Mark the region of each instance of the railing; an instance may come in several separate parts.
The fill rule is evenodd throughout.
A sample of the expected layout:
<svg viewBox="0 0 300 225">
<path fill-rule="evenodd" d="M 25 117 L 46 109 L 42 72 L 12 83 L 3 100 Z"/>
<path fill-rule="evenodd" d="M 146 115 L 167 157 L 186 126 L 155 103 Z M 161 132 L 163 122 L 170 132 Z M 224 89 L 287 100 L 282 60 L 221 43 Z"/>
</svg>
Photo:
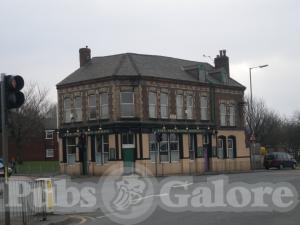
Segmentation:
<svg viewBox="0 0 300 225">
<path fill-rule="evenodd" d="M 0 178 L 0 224 L 6 224 L 7 218 L 9 218 L 11 225 L 29 225 L 35 221 L 40 220 L 46 220 L 46 206 L 45 183 L 41 181 L 36 181 L 31 179 L 23 178 L 25 179 L 15 178 L 11 178 L 6 185 L 3 178 Z M 5 208 L 5 199 L 6 195 L 5 188 L 5 184 L 8 188 L 8 197 L 9 206 Z"/>
</svg>

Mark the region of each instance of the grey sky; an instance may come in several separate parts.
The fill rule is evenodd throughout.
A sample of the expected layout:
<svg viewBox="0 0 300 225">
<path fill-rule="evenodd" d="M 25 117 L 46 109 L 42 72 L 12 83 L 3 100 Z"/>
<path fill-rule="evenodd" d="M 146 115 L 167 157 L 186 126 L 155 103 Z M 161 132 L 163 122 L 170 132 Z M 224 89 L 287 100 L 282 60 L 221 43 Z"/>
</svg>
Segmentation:
<svg viewBox="0 0 300 225">
<path fill-rule="evenodd" d="M 219 49 L 226 49 L 231 63 L 231 76 L 249 88 L 249 67 L 268 63 L 270 66 L 260 70 L 253 71 L 253 90 L 255 96 L 264 98 L 269 106 L 282 114 L 289 116 L 296 110 L 300 110 L 300 101 L 296 101 L 300 93 L 300 76 L 299 72 L 300 54 L 299 42 L 300 38 L 300 1 L 294 0 L 165 0 L 69 0 L 1 0 L 0 5 L 0 72 L 23 75 L 25 82 L 35 81 L 49 88 L 52 100 L 56 101 L 56 93 L 55 84 L 79 67 L 78 49 L 87 45 L 92 49 L 92 56 L 98 56 L 129 52 L 162 55 L 200 61 L 211 61 L 201 55 L 205 54 L 215 57 Z"/>
</svg>

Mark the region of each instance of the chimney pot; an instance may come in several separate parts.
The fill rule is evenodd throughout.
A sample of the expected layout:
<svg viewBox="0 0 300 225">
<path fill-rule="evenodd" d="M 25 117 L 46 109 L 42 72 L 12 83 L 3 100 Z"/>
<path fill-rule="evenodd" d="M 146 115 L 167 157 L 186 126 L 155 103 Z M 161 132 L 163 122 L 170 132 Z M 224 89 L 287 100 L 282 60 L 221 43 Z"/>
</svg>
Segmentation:
<svg viewBox="0 0 300 225">
<path fill-rule="evenodd" d="M 220 50 L 220 55 L 217 55 L 215 59 L 214 58 L 215 68 L 217 69 L 224 68 L 229 76 L 230 73 L 229 68 L 229 59 L 226 55 L 226 50 Z"/>
</svg>

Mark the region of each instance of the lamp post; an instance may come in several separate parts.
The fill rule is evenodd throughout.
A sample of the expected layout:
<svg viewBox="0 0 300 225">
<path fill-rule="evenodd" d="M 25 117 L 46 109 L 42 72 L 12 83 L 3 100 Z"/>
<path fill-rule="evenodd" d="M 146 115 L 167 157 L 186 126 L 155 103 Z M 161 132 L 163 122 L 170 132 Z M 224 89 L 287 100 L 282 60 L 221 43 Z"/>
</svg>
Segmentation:
<svg viewBox="0 0 300 225">
<path fill-rule="evenodd" d="M 254 143 L 251 144 L 250 142 L 250 154 L 251 164 L 251 168 L 254 169 L 253 156 L 253 149 L 255 142 L 255 132 L 253 126 L 253 99 L 252 82 L 252 75 L 251 71 L 254 69 L 260 69 L 268 66 L 268 64 L 265 64 L 263 65 L 252 67 L 249 68 L 250 82 L 250 105 L 251 109 L 250 124 L 251 134 L 250 141 Z"/>
</svg>

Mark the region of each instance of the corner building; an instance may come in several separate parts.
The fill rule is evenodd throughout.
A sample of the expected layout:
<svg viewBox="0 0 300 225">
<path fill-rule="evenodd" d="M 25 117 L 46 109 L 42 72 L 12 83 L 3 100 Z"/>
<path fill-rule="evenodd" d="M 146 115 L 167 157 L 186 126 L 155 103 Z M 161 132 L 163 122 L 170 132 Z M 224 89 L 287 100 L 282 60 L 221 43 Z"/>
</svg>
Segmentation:
<svg viewBox="0 0 300 225">
<path fill-rule="evenodd" d="M 87 47 L 79 49 L 80 68 L 68 76 L 57 85 L 58 99 L 58 135 L 60 168 L 62 173 L 73 175 L 85 174 L 94 175 L 102 175 L 107 168 L 112 165 L 126 173 L 132 173 L 140 165 L 144 166 L 144 175 L 151 173 L 155 175 L 190 174 L 199 174 L 209 171 L 238 171 L 250 169 L 250 156 L 245 144 L 244 121 L 244 87 L 230 77 L 229 60 L 225 50 L 221 50 L 214 60 L 214 66 L 206 63 L 161 56 L 130 53 L 91 58 L 91 50 Z"/>
</svg>

